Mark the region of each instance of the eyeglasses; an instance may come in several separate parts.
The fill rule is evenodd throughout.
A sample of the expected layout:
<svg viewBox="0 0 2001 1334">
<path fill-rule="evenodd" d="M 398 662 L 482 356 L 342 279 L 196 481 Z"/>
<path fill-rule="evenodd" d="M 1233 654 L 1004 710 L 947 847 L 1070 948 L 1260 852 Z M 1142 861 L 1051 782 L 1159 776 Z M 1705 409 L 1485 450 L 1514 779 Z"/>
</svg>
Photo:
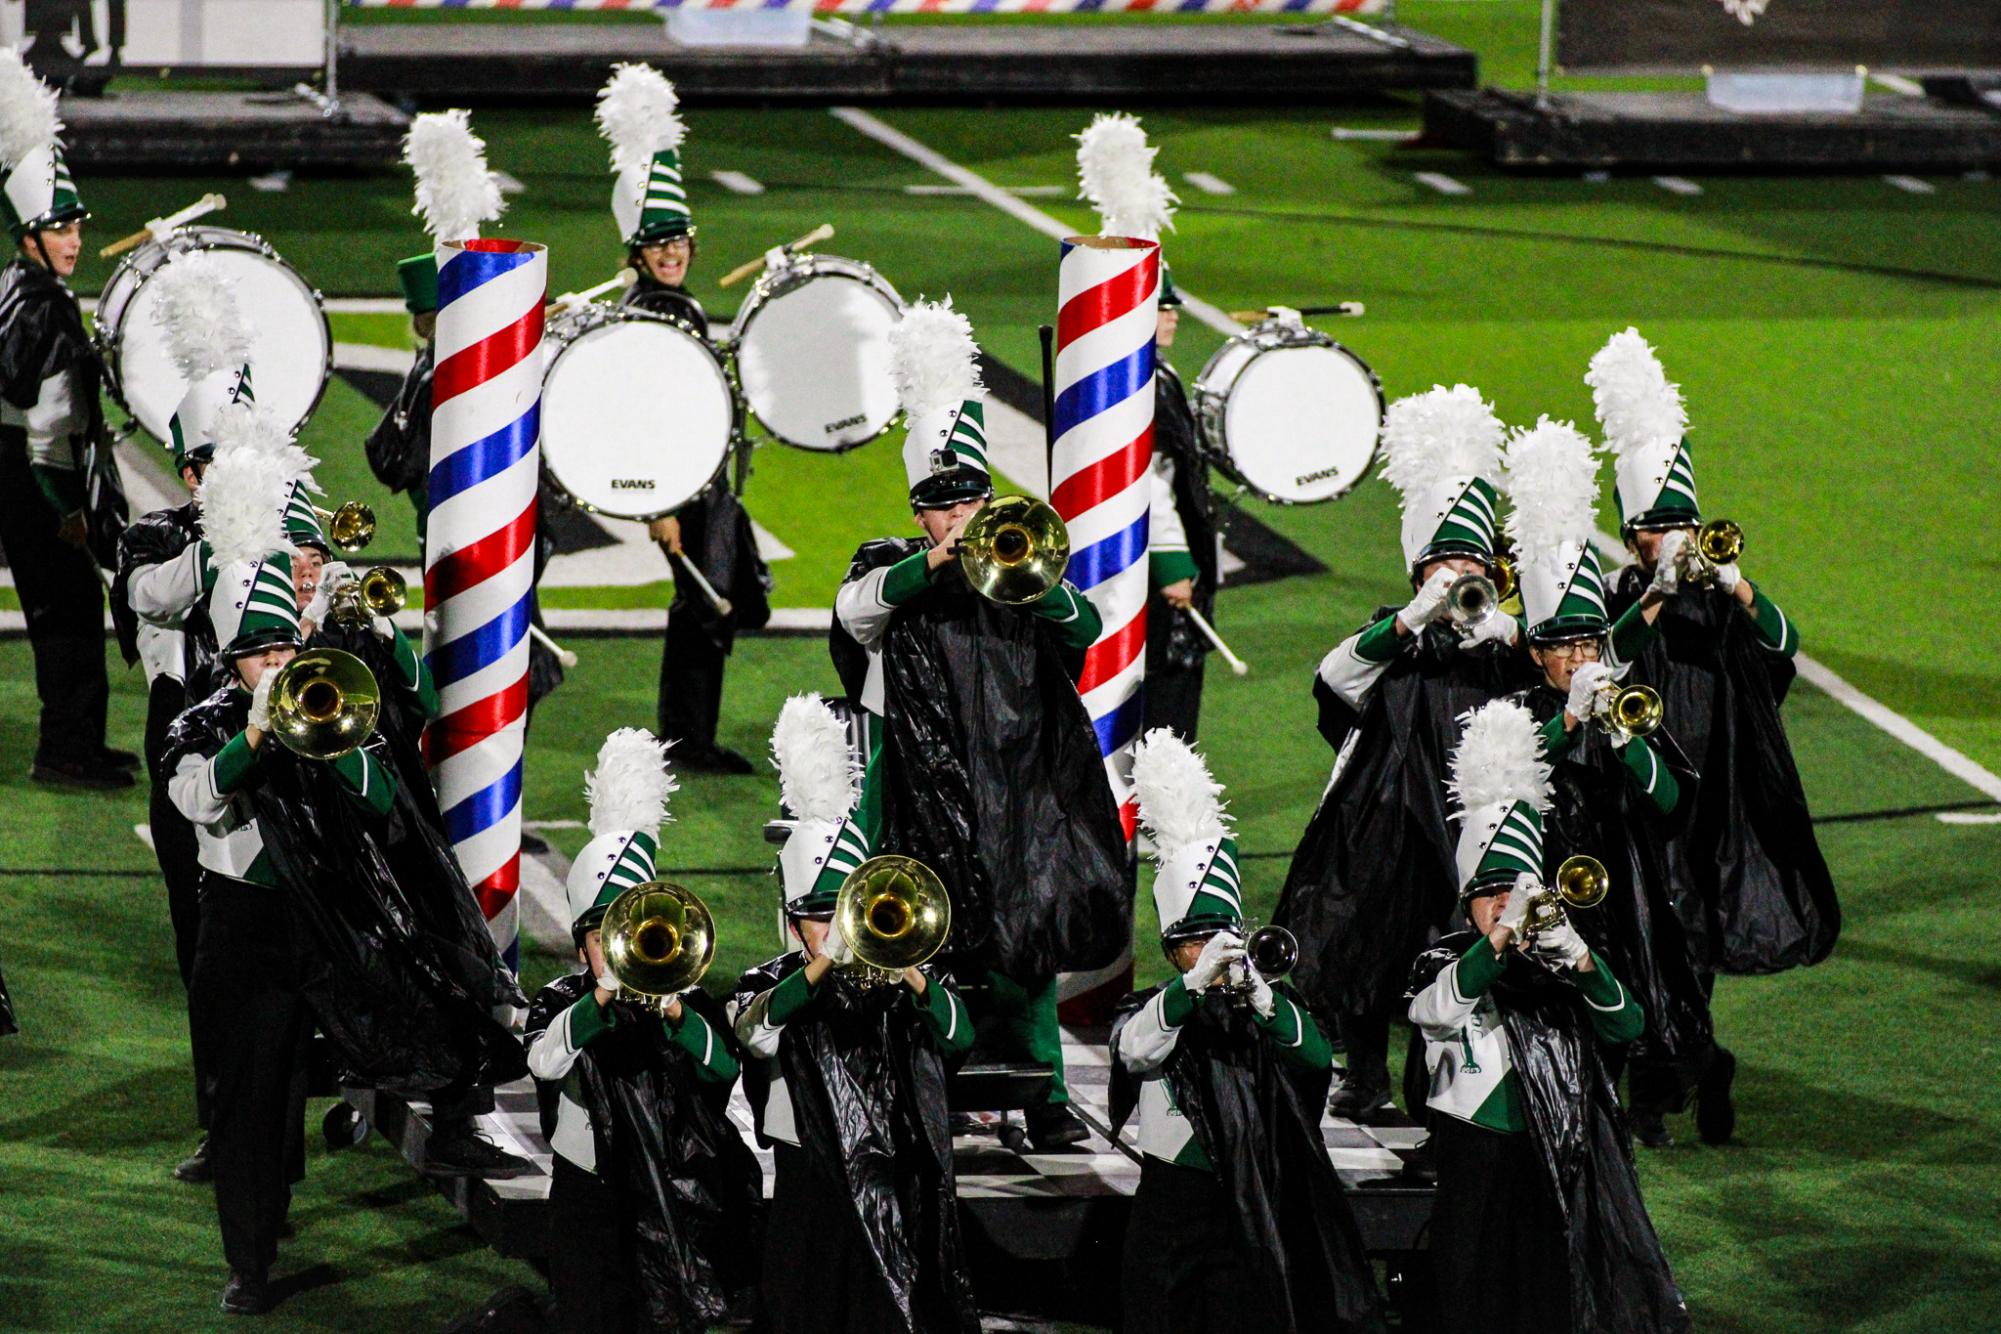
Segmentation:
<svg viewBox="0 0 2001 1334">
<path fill-rule="evenodd" d="M 1554 644 L 1543 647 L 1542 651 L 1545 656 L 1565 661 L 1575 658 L 1584 658 L 1590 660 L 1599 660 L 1602 655 L 1602 644 L 1596 639 L 1585 639 Z"/>
</svg>

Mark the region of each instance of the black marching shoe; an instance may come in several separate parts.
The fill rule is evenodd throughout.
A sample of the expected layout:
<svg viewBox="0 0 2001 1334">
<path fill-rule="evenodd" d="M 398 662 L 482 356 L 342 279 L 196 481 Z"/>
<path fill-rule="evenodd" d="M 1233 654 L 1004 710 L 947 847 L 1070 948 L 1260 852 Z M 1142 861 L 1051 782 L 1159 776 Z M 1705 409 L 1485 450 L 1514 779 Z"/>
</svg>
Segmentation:
<svg viewBox="0 0 2001 1334">
<path fill-rule="evenodd" d="M 1661 1112 L 1656 1109 L 1635 1109 L 1629 1116 L 1629 1127 L 1634 1138 L 1639 1144 L 1652 1149 L 1672 1148 L 1675 1142 L 1672 1134 L 1665 1125 Z"/>
<path fill-rule="evenodd" d="M 1091 1134 L 1089 1127 L 1064 1104 L 1044 1104 L 1026 1109 L 1026 1121 L 1029 1140 L 1036 1150 L 1045 1152 L 1064 1149 L 1085 1141 Z"/>
<path fill-rule="evenodd" d="M 507 1152 L 481 1137 L 468 1126 L 434 1129 L 425 1144 L 423 1172 L 432 1177 L 474 1177 L 504 1179 L 527 1175 L 535 1170 L 533 1164 L 526 1159 Z"/>
<path fill-rule="evenodd" d="M 272 1309 L 274 1302 L 268 1283 L 264 1278 L 251 1275 L 232 1269 L 220 1299 L 220 1312 L 230 1315 L 261 1315 Z"/>
<path fill-rule="evenodd" d="M 1698 1084 L 1696 1094 L 1696 1122 L 1699 1136 L 1706 1145 L 1726 1144 L 1733 1135 L 1736 1122 L 1736 1111 L 1732 1094 L 1736 1064 L 1735 1056 L 1725 1048 L 1717 1047 Z"/>
<path fill-rule="evenodd" d="M 140 764 L 140 756 L 132 751 L 106 747 L 100 750 L 98 757 L 100 763 L 108 767 L 136 770 Z"/>
<path fill-rule="evenodd" d="M 204 1135 L 192 1153 L 175 1166 L 171 1173 L 175 1179 L 188 1184 L 204 1184 L 212 1181 L 213 1171 L 210 1156 L 209 1136 Z"/>
<path fill-rule="evenodd" d="M 751 761 L 741 754 L 725 747 L 712 746 L 683 752 L 677 749 L 672 753 L 675 766 L 680 769 L 734 776 L 750 775 L 757 771 Z"/>
<path fill-rule="evenodd" d="M 36 761 L 30 772 L 31 781 L 47 786 L 83 790 L 109 790 L 134 786 L 135 780 L 132 770 L 94 760 L 81 762 L 63 761 Z"/>
<path fill-rule="evenodd" d="M 1330 1094 L 1327 1110 L 1330 1115 L 1360 1124 L 1370 1124 L 1381 1113 L 1394 1107 L 1387 1084 L 1348 1076 Z"/>
</svg>

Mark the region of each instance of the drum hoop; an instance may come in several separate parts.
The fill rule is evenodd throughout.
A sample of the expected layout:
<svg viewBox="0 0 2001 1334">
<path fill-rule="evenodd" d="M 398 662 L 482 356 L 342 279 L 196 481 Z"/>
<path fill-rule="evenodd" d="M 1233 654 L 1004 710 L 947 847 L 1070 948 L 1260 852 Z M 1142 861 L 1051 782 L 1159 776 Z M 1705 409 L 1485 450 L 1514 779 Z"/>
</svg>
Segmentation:
<svg viewBox="0 0 2001 1334">
<path fill-rule="evenodd" d="M 742 388 L 740 360 L 743 344 L 758 315 L 780 298 L 817 278 L 831 278 L 857 282 L 889 300 L 899 314 L 908 306 L 894 286 L 868 262 L 835 255 L 810 254 L 792 257 L 781 267 L 767 269 L 756 281 L 732 324 L 729 349 L 729 367 L 747 437 L 754 422 L 757 440 L 768 440 L 811 454 L 838 455 L 869 444 L 894 430 L 898 414 L 893 412 L 883 426 L 862 439 L 833 448 L 801 445 L 775 433 L 752 409 Z"/>
<path fill-rule="evenodd" d="M 632 307 L 608 306 L 584 309 L 602 311 L 599 316 L 561 339 L 561 345 L 544 370 L 542 382 L 544 392 L 562 356 L 583 336 L 613 323 L 650 322 L 671 325 L 703 348 L 714 365 L 731 408 L 730 428 L 722 455 L 715 469 L 689 497 L 667 508 L 641 514 L 615 514 L 573 494 L 557 475 L 546 450 L 539 450 L 540 473 L 552 489 L 556 500 L 567 508 L 633 522 L 650 522 L 671 515 L 709 490 L 724 473 L 743 440 L 744 406 L 732 364 L 724 358 L 710 341 L 679 316 Z"/>
<path fill-rule="evenodd" d="M 122 259 L 100 291 L 98 313 L 103 311 L 103 296 L 135 269 L 140 259 L 156 249 L 167 249 L 175 237 L 198 237 L 189 250 L 246 249 L 274 263 L 296 278 L 309 296 L 319 317 L 324 351 L 318 387 L 292 430 L 302 432 L 317 412 L 332 377 L 334 344 L 323 292 L 307 280 L 301 271 L 287 261 L 261 234 L 210 225 L 193 224 L 181 226 L 163 236 L 142 243 Z M 108 332 L 103 322 L 93 317 L 92 340 L 98 354 L 106 388 L 117 406 L 143 428 L 135 409 L 126 401 L 117 359 L 122 348 L 124 323 L 122 317 L 116 333 Z M 157 269 L 149 269 L 133 288 L 135 294 Z M 222 238 L 250 242 L 246 245 L 224 244 Z"/>
<path fill-rule="evenodd" d="M 1380 433 L 1387 406 L 1379 374 L 1363 358 L 1322 331 L 1307 329 L 1312 338 L 1295 337 L 1264 343 L 1256 330 L 1232 337 L 1212 355 L 1192 388 L 1197 400 L 1195 415 L 1201 449 L 1212 464 L 1240 487 L 1268 503 L 1289 506 L 1315 505 L 1343 498 L 1368 476 L 1380 447 Z M 1216 438 L 1230 394 L 1252 363 L 1267 352 L 1314 346 L 1329 348 L 1347 357 L 1366 374 L 1377 405 L 1377 438 L 1351 480 L 1330 495 L 1309 500 L 1278 496 L 1250 482 L 1236 467 L 1223 440 Z M 1236 344 L 1250 344 L 1254 349 L 1223 388 L 1210 385 L 1206 379 L 1224 353 Z"/>
</svg>

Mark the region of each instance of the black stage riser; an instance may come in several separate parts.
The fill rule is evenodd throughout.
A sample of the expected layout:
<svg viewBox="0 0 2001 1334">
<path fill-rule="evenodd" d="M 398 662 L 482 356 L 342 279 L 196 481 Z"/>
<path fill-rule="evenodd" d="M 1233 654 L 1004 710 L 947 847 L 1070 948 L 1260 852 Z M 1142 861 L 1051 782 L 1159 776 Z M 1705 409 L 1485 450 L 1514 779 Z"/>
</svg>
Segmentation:
<svg viewBox="0 0 2001 1334">
<path fill-rule="evenodd" d="M 1651 173 L 1670 169 L 1807 172 L 1910 170 L 1961 171 L 2001 164 L 2001 114 L 1914 97 L 1872 98 L 1854 115 L 1739 115 L 1719 111 L 1697 93 L 1556 93 L 1540 106 L 1533 95 L 1484 90 L 1431 92 L 1425 99 L 1425 140 L 1474 152 L 1503 167 L 1560 170 L 1626 170 Z"/>
<path fill-rule="evenodd" d="M 96 173 L 120 172 L 227 171 L 281 168 L 306 172 L 374 168 L 397 163 L 409 118 L 379 99 L 366 94 L 343 96 L 340 115 L 329 119 L 316 104 L 289 93 L 144 92 L 119 94 L 104 98 L 65 98 L 60 109 L 69 129 L 66 141 L 67 160 L 78 170 Z"/>
<path fill-rule="evenodd" d="M 534 98 L 576 101 L 592 98 L 617 61 L 649 61 L 673 79 L 683 99 L 696 102 L 1029 104 L 1039 102 L 1332 103 L 1389 91 L 1472 87 L 1477 77 L 1474 53 L 1405 29 L 1389 28 L 1380 35 L 1317 25 L 1161 25 L 1049 28 L 949 26 L 891 28 L 875 43 L 859 46 L 818 36 L 806 48 L 688 48 L 672 44 L 660 30 L 644 25 L 392 26 L 348 28 L 342 36 L 342 85 L 436 104 Z"/>
</svg>

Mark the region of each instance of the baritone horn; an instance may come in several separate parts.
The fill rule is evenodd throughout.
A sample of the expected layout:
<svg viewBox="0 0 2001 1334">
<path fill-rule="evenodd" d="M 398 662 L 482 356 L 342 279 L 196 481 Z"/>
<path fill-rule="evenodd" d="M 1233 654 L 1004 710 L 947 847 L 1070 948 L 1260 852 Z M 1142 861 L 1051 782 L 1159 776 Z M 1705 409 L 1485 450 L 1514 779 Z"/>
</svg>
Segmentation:
<svg viewBox="0 0 2001 1334">
<path fill-rule="evenodd" d="M 1658 729 L 1664 717 L 1664 704 L 1658 692 L 1649 686 L 1639 684 L 1624 686 L 1609 681 L 1598 687 L 1593 701 L 1592 720 L 1604 727 L 1634 737 L 1647 736 Z"/>
<path fill-rule="evenodd" d="M 376 529 L 376 517 L 371 507 L 363 501 L 349 501 L 330 512 L 315 506 L 313 511 L 325 526 L 328 537 L 336 549 L 347 555 L 355 554 L 366 548 L 372 540 Z"/>
<path fill-rule="evenodd" d="M 972 587 L 987 599 L 1007 606 L 1036 602 L 1060 582 L 1069 559 L 1069 540 L 1065 523 L 1049 504 L 1021 495 L 1007 495 L 991 500 L 967 523 L 956 546 L 958 558 Z"/>
<path fill-rule="evenodd" d="M 1744 547 L 1744 534 L 1741 525 L 1729 519 L 1716 519 L 1703 524 L 1683 547 L 1678 562 L 1680 576 L 1696 583 L 1713 583 L 1717 567 L 1735 562 L 1740 556 Z"/>
<path fill-rule="evenodd" d="M 906 856 L 891 854 L 869 858 L 847 876 L 837 895 L 834 918 L 854 954 L 854 962 L 841 967 L 850 980 L 865 988 L 895 982 L 904 969 L 920 966 L 939 951 L 951 930 L 950 897 L 941 879 L 924 863 Z"/>
<path fill-rule="evenodd" d="M 372 672 L 360 658 L 340 650 L 317 647 L 300 653 L 278 670 L 269 693 L 270 730 L 285 747 L 305 759 L 335 760 L 360 747 L 373 732 L 380 707 L 380 689 Z"/>
<path fill-rule="evenodd" d="M 654 880 L 627 888 L 607 907 L 601 929 L 606 964 L 620 982 L 619 995 L 663 1015 L 672 999 L 699 983 L 713 961 L 717 941 L 711 912 L 694 892 L 671 882 Z"/>
<path fill-rule="evenodd" d="M 1575 854 L 1561 863 L 1550 887 L 1540 890 L 1534 897 L 1521 927 L 1520 938 L 1523 948 L 1529 947 L 1540 934 L 1565 921 L 1570 911 L 1595 907 L 1602 903 L 1609 891 L 1609 874 L 1601 861 L 1586 854 Z"/>
</svg>

